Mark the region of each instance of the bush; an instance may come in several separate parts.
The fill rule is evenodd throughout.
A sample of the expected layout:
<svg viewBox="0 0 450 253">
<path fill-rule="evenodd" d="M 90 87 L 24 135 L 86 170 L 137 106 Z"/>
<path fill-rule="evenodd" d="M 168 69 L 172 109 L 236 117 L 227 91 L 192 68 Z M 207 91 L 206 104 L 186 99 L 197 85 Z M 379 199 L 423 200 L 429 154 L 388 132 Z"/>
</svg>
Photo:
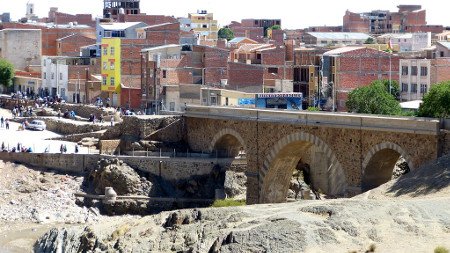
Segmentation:
<svg viewBox="0 0 450 253">
<path fill-rule="evenodd" d="M 420 106 L 418 115 L 422 117 L 426 117 L 445 118 L 450 116 L 450 81 L 434 84 L 428 93 L 423 97 L 423 102 Z"/>
<path fill-rule="evenodd" d="M 439 246 L 434 249 L 434 253 L 449 253 L 449 250 L 446 248 L 442 246 Z"/>
<path fill-rule="evenodd" d="M 319 111 L 319 108 L 310 106 L 310 107 L 307 108 L 307 111 Z"/>
<path fill-rule="evenodd" d="M 226 199 L 225 199 L 221 200 L 215 200 L 211 207 L 225 207 L 238 206 L 242 206 L 246 205 L 246 204 L 245 200 Z"/>
</svg>

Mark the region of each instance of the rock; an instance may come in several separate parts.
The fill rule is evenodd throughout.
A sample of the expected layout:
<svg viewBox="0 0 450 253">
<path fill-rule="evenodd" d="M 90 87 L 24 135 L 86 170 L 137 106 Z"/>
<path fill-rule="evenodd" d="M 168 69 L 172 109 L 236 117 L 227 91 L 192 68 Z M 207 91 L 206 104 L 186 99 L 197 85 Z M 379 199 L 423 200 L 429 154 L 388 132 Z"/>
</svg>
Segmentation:
<svg viewBox="0 0 450 253">
<path fill-rule="evenodd" d="M 144 192 L 144 188 L 147 191 L 151 190 L 151 183 L 148 181 L 142 182 L 141 178 L 137 172 L 126 164 L 121 161 L 117 159 L 110 160 L 106 159 L 103 159 L 98 162 L 98 166 L 96 170 L 92 171 L 89 176 L 89 183 L 94 187 L 96 194 L 103 194 L 106 187 L 113 187 L 118 195 L 128 195 L 133 194 L 144 195 L 148 196 L 149 192 Z"/>
<path fill-rule="evenodd" d="M 246 186 L 247 178 L 244 172 L 225 171 L 225 177 L 224 186 L 225 192 L 228 198 L 241 199 L 245 199 L 246 197 L 246 190 L 247 190 Z"/>
</svg>

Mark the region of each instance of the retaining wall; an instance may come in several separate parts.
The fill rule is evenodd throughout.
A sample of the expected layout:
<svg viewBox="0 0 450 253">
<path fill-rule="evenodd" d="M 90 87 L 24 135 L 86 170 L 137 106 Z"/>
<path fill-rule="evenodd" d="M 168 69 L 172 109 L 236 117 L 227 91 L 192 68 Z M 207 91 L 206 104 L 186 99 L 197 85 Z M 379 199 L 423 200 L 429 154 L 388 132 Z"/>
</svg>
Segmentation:
<svg viewBox="0 0 450 253">
<path fill-rule="evenodd" d="M 164 157 L 118 157 L 134 169 L 160 176 L 167 181 L 188 179 L 192 176 L 209 175 L 218 163 L 223 170 L 230 169 L 237 169 L 242 170 L 246 165 L 241 160 L 227 159 L 174 158 Z M 82 173 L 88 170 L 96 168 L 98 161 L 103 158 L 116 158 L 115 156 L 80 154 L 58 154 L 16 153 L 0 152 L 0 160 L 21 163 L 37 167 L 52 169 L 61 172 Z"/>
</svg>

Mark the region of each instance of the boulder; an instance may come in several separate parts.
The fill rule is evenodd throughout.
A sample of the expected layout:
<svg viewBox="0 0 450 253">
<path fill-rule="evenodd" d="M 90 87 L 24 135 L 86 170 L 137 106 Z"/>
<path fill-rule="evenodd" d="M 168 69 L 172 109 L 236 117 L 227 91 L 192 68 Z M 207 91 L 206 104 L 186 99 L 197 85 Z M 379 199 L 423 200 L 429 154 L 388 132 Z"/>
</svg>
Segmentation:
<svg viewBox="0 0 450 253">
<path fill-rule="evenodd" d="M 225 173 L 225 177 L 224 186 L 225 192 L 228 198 L 240 199 L 244 199 L 246 198 L 246 194 L 247 186 L 246 188 L 247 176 L 242 172 L 226 171 Z"/>
</svg>

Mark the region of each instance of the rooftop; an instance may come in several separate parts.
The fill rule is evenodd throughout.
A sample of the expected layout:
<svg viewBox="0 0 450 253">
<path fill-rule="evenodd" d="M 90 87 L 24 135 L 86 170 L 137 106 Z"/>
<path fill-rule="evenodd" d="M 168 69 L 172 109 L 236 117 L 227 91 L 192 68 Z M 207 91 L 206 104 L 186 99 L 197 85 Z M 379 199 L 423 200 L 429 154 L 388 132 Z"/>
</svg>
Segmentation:
<svg viewBox="0 0 450 253">
<path fill-rule="evenodd" d="M 331 56 L 340 54 L 356 50 L 363 49 L 366 47 L 356 46 L 346 46 L 348 47 L 343 47 L 335 49 L 328 51 L 323 54 L 325 56 Z"/>
<path fill-rule="evenodd" d="M 259 43 L 258 42 L 253 40 L 246 37 L 236 37 L 234 38 L 227 43 L 233 43 L 231 44 L 235 43 L 236 44 L 242 42 L 242 41 L 247 40 L 254 41 L 255 43 Z"/>
<path fill-rule="evenodd" d="M 365 40 L 371 37 L 367 34 L 363 33 L 342 32 L 308 32 L 310 35 L 315 37 L 319 39 L 325 39 L 344 40 Z"/>
<path fill-rule="evenodd" d="M 101 27 L 106 30 L 124 30 L 137 25 L 142 24 L 146 24 L 142 22 L 125 22 L 123 23 L 101 23 L 100 26 Z"/>
<path fill-rule="evenodd" d="M 177 47 L 181 48 L 183 46 L 176 44 L 170 44 L 168 45 L 164 45 L 155 47 L 147 48 L 142 49 L 141 52 L 147 52 L 158 51 L 164 49 L 173 48 L 177 48 Z"/>
<path fill-rule="evenodd" d="M 450 50 L 450 42 L 446 41 L 441 41 L 437 42 L 437 43 L 445 47 Z"/>
</svg>

